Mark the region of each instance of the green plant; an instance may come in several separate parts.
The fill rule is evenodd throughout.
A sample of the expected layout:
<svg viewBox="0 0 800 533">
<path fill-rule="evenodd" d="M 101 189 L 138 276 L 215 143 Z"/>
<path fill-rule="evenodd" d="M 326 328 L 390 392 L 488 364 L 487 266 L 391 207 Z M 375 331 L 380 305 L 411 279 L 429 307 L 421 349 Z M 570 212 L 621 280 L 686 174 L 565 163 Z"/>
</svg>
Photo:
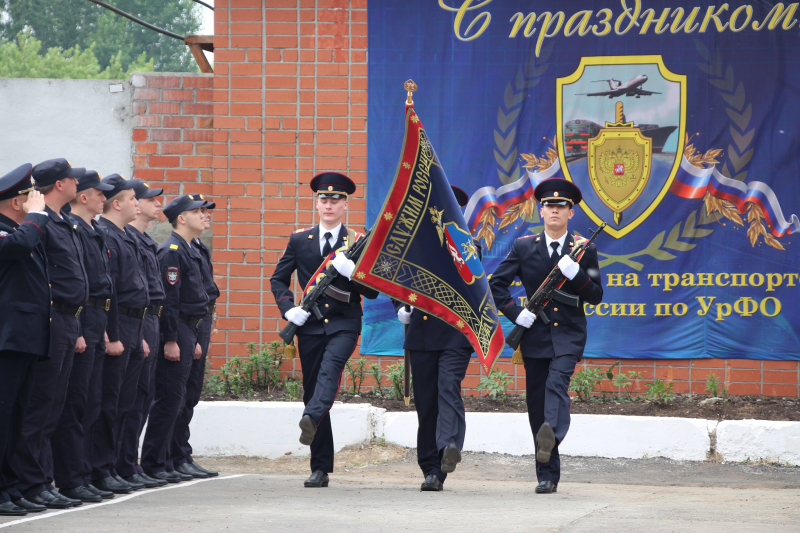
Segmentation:
<svg viewBox="0 0 800 533">
<path fill-rule="evenodd" d="M 590 367 L 574 373 L 570 381 L 569 391 L 575 392 L 578 401 L 589 401 L 593 392 L 597 386 L 607 375 L 598 367 Z"/>
<path fill-rule="evenodd" d="M 707 378 L 705 391 L 709 393 L 713 397 L 718 397 L 727 398 L 727 388 L 721 387 L 722 383 L 718 379 L 712 371 Z"/>
<path fill-rule="evenodd" d="M 280 369 L 282 365 L 284 348 L 285 344 L 281 341 L 273 341 L 266 345 L 258 346 L 254 343 L 247 343 L 250 360 L 250 366 L 245 368 L 249 372 L 248 377 L 250 380 L 253 388 L 266 389 L 268 393 L 280 384 Z"/>
<path fill-rule="evenodd" d="M 496 370 L 492 370 L 488 376 L 484 376 L 480 381 L 477 390 L 482 391 L 488 391 L 489 395 L 492 399 L 498 399 L 504 402 L 507 398 L 506 391 L 510 386 L 513 381 L 508 372 Z"/>
<path fill-rule="evenodd" d="M 366 359 L 360 358 L 353 364 L 351 360 L 348 360 L 346 364 L 347 373 L 350 375 L 351 388 L 347 391 L 354 395 L 360 395 L 362 386 L 366 372 Z"/>
<path fill-rule="evenodd" d="M 384 398 L 384 390 L 382 384 L 384 377 L 381 372 L 380 366 L 377 364 L 372 364 L 370 367 L 370 372 L 375 381 L 375 385 L 372 390 L 380 396 Z"/>
<path fill-rule="evenodd" d="M 405 367 L 403 362 L 397 362 L 387 367 L 387 373 L 390 383 L 390 394 L 392 398 L 399 400 L 404 399 L 404 381 Z"/>
<path fill-rule="evenodd" d="M 203 386 L 203 392 L 208 395 L 213 396 L 224 396 L 226 390 L 226 386 L 219 373 L 212 373 L 210 370 L 210 366 L 207 365 L 204 372 L 205 376 Z"/>
<path fill-rule="evenodd" d="M 627 374 L 623 372 L 618 373 L 616 377 L 612 380 L 612 384 L 620 390 L 620 395 L 624 400 L 632 400 L 632 393 L 630 388 L 634 381 L 643 379 L 642 372 L 628 371 Z"/>
<path fill-rule="evenodd" d="M 658 378 L 656 378 L 653 383 L 646 384 L 646 391 L 644 397 L 648 400 L 654 400 L 661 404 L 665 404 L 674 399 L 675 394 L 673 390 L 673 382 L 668 383 Z"/>
<path fill-rule="evenodd" d="M 286 390 L 285 400 L 289 401 L 298 401 L 301 397 L 301 382 L 302 381 L 290 378 L 287 378 L 284 382 L 284 386 Z"/>
</svg>

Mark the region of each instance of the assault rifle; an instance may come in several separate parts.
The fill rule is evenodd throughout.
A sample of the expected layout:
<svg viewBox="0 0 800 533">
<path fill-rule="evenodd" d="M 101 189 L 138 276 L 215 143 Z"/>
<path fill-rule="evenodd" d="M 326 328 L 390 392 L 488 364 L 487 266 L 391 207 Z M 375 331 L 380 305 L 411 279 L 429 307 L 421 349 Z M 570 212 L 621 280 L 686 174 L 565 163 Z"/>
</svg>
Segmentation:
<svg viewBox="0 0 800 533">
<path fill-rule="evenodd" d="M 313 313 L 318 320 L 323 321 L 323 316 L 319 309 L 318 303 L 326 296 L 330 296 L 341 301 L 341 295 L 348 295 L 331 285 L 334 280 L 340 274 L 329 262 L 324 272 L 324 277 L 318 281 L 318 283 L 306 293 L 302 300 L 301 307 L 304 311 Z M 352 260 L 357 260 L 365 246 L 369 236 L 372 230 L 370 229 L 344 252 L 346 258 Z M 298 328 L 296 324 L 289 322 L 281 331 L 279 335 L 284 342 L 288 345 L 292 343 Z"/>
<path fill-rule="evenodd" d="M 550 321 L 544 311 L 547 306 L 553 300 L 576 307 L 579 305 L 579 298 L 575 295 L 568 294 L 560 290 L 567 279 L 556 265 L 544 281 L 528 301 L 526 309 L 537 316 L 546 326 Z M 585 251 L 607 224 L 603 222 L 601 226 L 593 232 L 589 239 L 573 249 L 569 256 L 573 261 L 578 262 Z M 527 328 L 516 325 L 505 339 L 506 344 L 516 350 Z"/>
</svg>

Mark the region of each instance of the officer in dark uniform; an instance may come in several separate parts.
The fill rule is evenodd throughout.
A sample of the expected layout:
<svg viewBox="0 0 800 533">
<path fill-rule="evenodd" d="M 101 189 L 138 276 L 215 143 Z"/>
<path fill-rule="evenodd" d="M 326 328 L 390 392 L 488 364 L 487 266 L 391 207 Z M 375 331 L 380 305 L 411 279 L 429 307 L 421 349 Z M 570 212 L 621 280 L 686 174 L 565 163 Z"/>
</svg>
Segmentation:
<svg viewBox="0 0 800 533">
<path fill-rule="evenodd" d="M 40 192 L 34 191 L 31 177 L 32 165 L 25 164 L 0 177 L 0 299 L 3 303 L 0 307 L 0 516 L 22 516 L 30 512 L 45 511 L 45 506 L 29 502 L 16 488 L 17 476 L 12 458 L 18 440 L 34 386 L 34 377 L 37 359 L 48 357 L 50 326 L 50 289 L 48 279 L 46 254 L 43 240 L 44 232 L 50 220 L 45 210 L 45 201 Z"/>
<path fill-rule="evenodd" d="M 539 183 L 533 194 L 542 205 L 540 212 L 545 230 L 542 234 L 528 236 L 517 239 L 508 255 L 497 268 L 489 282 L 497 307 L 509 320 L 528 329 L 520 343 L 526 374 L 526 396 L 529 418 L 537 451 L 537 476 L 539 483 L 535 493 L 554 493 L 561 475 L 558 445 L 566 436 L 570 423 L 568 386 L 576 364 L 581 359 L 586 342 L 586 320 L 583 307 L 584 302 L 594 305 L 600 304 L 603 295 L 596 248 L 592 244 L 577 264 L 567 255 L 580 240 L 567 230 L 568 221 L 574 214 L 573 206 L 581 201 L 581 192 L 573 183 L 560 178 L 552 178 Z M 568 279 L 561 291 L 577 295 L 581 301 L 576 308 L 555 301 L 544 310 L 550 321 L 548 326 L 536 320 L 536 315 L 521 306 L 510 294 L 509 287 L 516 278 L 520 278 L 528 298 L 533 294 L 556 265 Z"/>
<path fill-rule="evenodd" d="M 83 246 L 64 207 L 76 196 L 78 179 L 84 175 L 85 168 L 72 168 L 66 159 L 53 159 L 37 164 L 33 170 L 34 187 L 43 194 L 46 205 L 45 210 L 51 220 L 43 229 L 49 276 L 52 287 L 51 324 L 49 358 L 37 364 L 33 395 L 23 425 L 13 462 L 20 479 L 19 490 L 29 501 L 52 508 L 64 508 L 83 504 L 80 500 L 71 499 L 53 491 L 50 469 L 52 464 L 50 441 L 58 423 L 66 397 L 70 373 L 76 349 L 82 352 L 85 348 L 83 342 L 79 346 L 80 330 L 79 316 L 88 300 L 88 279 L 83 263 Z"/>
<path fill-rule="evenodd" d="M 443 320 L 413 308 L 408 313 L 403 302 L 394 301 L 399 320 L 408 325 L 403 348 L 409 350 L 415 406 L 418 417 L 417 447 L 418 463 L 425 478 L 421 486 L 421 491 L 441 491 L 447 474 L 453 472 L 460 461 L 466 430 L 465 411 L 461 393 L 461 383 L 465 377 L 473 349 L 467 337 Z M 460 206 L 466 206 L 469 199 L 464 190 L 451 186 Z"/>
<path fill-rule="evenodd" d="M 335 288 L 319 307 L 324 320 L 317 319 L 295 304 L 291 283 L 292 272 L 296 271 L 299 284 L 304 287 L 330 253 L 342 247 L 349 232 L 342 223 L 348 205 L 347 197 L 355 192 L 356 186 L 347 176 L 333 172 L 325 172 L 311 179 L 311 188 L 317 195 L 316 207 L 320 217 L 320 224 L 293 234 L 271 277 L 271 290 L 284 318 L 298 325 L 297 346 L 303 371 L 304 402 L 306 406 L 300 424 L 301 432 L 300 443 L 311 446 L 311 475 L 305 483 L 305 487 L 328 487 L 328 473 L 333 472 L 334 446 L 329 412 L 336 397 L 343 368 L 355 348 L 362 322 L 361 295 L 371 299 L 377 298 L 378 293 L 350 281 L 354 264 L 339 253 L 330 261 L 340 274 L 331 285 Z"/>
<path fill-rule="evenodd" d="M 125 229 L 127 224 L 136 219 L 138 206 L 133 189 L 133 183 L 118 174 L 111 174 L 101 181 L 114 187 L 109 193 L 98 224 L 108 230 L 107 244 L 110 254 L 110 271 L 114 289 L 112 293 L 106 328 L 108 339 L 104 364 L 101 414 L 93 428 L 92 467 L 93 485 L 100 489 L 120 494 L 144 488 L 144 484 L 125 481 L 115 470 L 123 427 L 135 401 L 139 375 L 144 360 L 143 323 L 149 304 L 148 284 L 143 273 L 141 256 L 136 240 Z"/>
<path fill-rule="evenodd" d="M 135 401 L 122 430 L 120 451 L 115 468 L 118 475 L 130 483 L 144 485 L 147 489 L 168 484 L 165 480 L 157 480 L 145 475 L 138 463 L 140 438 L 154 395 L 154 383 L 155 361 L 158 357 L 159 340 L 159 319 L 164 297 L 164 291 L 157 258 L 158 245 L 145 231 L 158 217 L 162 205 L 158 198 L 164 191 L 160 188 L 151 189 L 148 184 L 138 179 L 132 179 L 132 183 L 135 196 L 138 202 L 138 214 L 135 220 L 125 226 L 125 231 L 136 241 L 142 260 L 143 275 L 147 281 L 150 301 L 144 320 L 144 343 L 149 351 L 144 359 L 138 381 Z"/>
<path fill-rule="evenodd" d="M 214 280 L 213 265 L 211 261 L 211 251 L 198 237 L 191 242 L 197 248 L 203 261 L 203 272 L 204 286 L 209 299 L 208 306 L 208 313 L 198 329 L 198 341 L 202 350 L 200 357 L 193 360 L 186 387 L 186 397 L 185 404 L 176 422 L 168 459 L 168 470 L 171 462 L 173 469 L 183 474 L 190 475 L 196 478 L 218 477 L 218 472 L 207 470 L 196 463 L 192 457 L 192 448 L 189 443 L 190 433 L 189 427 L 193 416 L 193 411 L 200 399 L 205 373 L 205 368 L 214 318 L 216 300 L 220 296 L 220 292 Z M 211 226 L 211 212 L 215 207 L 215 203 L 206 200 L 200 212 L 204 215 L 204 229 L 208 230 Z M 203 199 L 199 193 L 191 195 Z"/>
<path fill-rule="evenodd" d="M 71 201 L 70 219 L 73 228 L 83 247 L 83 262 L 89 282 L 89 297 L 80 316 L 81 336 L 85 349 L 81 352 L 76 352 L 69 381 L 65 406 L 52 440 L 53 462 L 53 476 L 61 494 L 85 502 L 100 502 L 104 496 L 108 499 L 114 494 L 91 487 L 89 459 L 86 454 L 92 448 L 87 445 L 92 424 L 99 414 L 102 388 L 102 370 L 105 352 L 105 341 L 106 311 L 110 304 L 112 285 L 109 269 L 109 252 L 105 242 L 105 232 L 97 227 L 94 217 L 101 214 L 105 200 L 104 193 L 113 189 L 110 185 L 101 183 L 98 173 L 88 169 L 78 182 L 76 198 Z"/>
<path fill-rule="evenodd" d="M 184 480 L 192 480 L 193 476 L 168 470 L 167 455 L 176 421 L 185 404 L 186 385 L 195 355 L 202 352 L 198 339 L 198 328 L 207 314 L 208 299 L 203 278 L 203 262 L 199 252 L 192 242 L 204 230 L 204 216 L 200 209 L 206 203 L 197 195 L 185 194 L 174 199 L 162 211 L 174 228 L 172 234 L 163 242 L 158 251 L 159 266 L 165 292 L 165 297 L 160 321 L 161 337 L 160 355 L 156 361 L 155 390 L 155 400 L 152 406 L 142 449 L 141 467 L 148 476 L 174 483 Z"/>
</svg>

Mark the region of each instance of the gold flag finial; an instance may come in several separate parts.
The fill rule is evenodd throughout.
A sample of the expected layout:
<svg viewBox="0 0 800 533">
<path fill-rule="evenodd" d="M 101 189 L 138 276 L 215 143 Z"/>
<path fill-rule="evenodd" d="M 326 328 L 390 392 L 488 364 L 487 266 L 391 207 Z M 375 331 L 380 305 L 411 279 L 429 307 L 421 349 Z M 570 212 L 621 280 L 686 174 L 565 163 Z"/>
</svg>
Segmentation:
<svg viewBox="0 0 800 533">
<path fill-rule="evenodd" d="M 412 98 L 413 92 L 417 91 L 417 85 L 413 80 L 409 79 L 404 84 L 404 88 L 407 92 L 407 96 L 406 105 L 411 106 L 415 105 Z"/>
</svg>

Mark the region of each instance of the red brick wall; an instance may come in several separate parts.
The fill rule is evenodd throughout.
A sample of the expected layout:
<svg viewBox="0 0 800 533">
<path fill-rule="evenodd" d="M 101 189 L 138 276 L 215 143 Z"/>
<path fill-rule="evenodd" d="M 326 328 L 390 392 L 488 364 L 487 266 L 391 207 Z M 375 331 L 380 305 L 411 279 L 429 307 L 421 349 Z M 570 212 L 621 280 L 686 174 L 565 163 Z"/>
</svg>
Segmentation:
<svg viewBox="0 0 800 533">
<path fill-rule="evenodd" d="M 367 131 L 367 0 L 216 0 L 215 59 L 213 81 L 213 132 L 211 121 L 211 77 L 147 75 L 134 80 L 139 127 L 134 132 L 136 177 L 164 182 L 170 196 L 191 189 L 215 197 L 213 252 L 218 284 L 223 292 L 219 302 L 217 328 L 212 338 L 211 361 L 216 369 L 230 357 L 246 354 L 247 342 L 264 343 L 277 339 L 277 332 L 283 324 L 269 289 L 269 278 L 292 230 L 316 224 L 314 205 L 307 184 L 315 173 L 327 170 L 345 171 L 360 187 L 351 202 L 346 224 L 362 228 L 365 222 Z M 674 382 L 675 392 L 703 393 L 709 372 L 714 372 L 731 394 L 757 394 L 800 397 L 800 362 L 679 360 L 626 360 L 620 369 L 641 371 L 645 380 L 634 387 L 638 392 L 654 377 Z M 515 390 L 522 392 L 525 386 L 524 369 L 504 360 L 496 366 L 514 377 Z M 478 364 L 472 364 L 463 387 L 474 394 L 480 378 Z M 398 358 L 363 356 L 385 368 Z M 614 360 L 589 360 L 580 365 L 608 367 Z M 299 360 L 285 364 L 288 372 L 300 370 Z"/>
</svg>

